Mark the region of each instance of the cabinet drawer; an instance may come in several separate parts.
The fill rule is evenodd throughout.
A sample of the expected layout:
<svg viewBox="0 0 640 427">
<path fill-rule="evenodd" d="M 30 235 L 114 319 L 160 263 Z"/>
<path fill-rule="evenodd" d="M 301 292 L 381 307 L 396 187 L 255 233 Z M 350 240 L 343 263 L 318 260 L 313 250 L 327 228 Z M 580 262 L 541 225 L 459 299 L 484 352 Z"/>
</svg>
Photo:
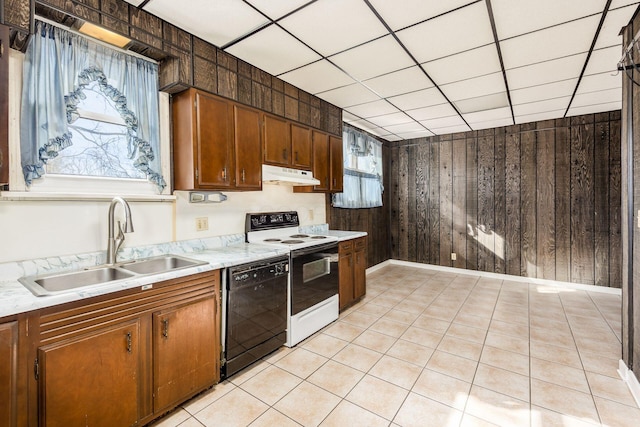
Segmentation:
<svg viewBox="0 0 640 427">
<path fill-rule="evenodd" d="M 346 240 L 348 241 L 340 242 L 339 245 L 339 251 L 341 252 L 345 251 L 349 251 L 353 250 L 353 241 L 351 240 Z"/>
<path fill-rule="evenodd" d="M 365 238 L 360 238 L 356 240 L 355 241 L 355 249 L 358 250 L 364 249 L 366 245 Z"/>
</svg>

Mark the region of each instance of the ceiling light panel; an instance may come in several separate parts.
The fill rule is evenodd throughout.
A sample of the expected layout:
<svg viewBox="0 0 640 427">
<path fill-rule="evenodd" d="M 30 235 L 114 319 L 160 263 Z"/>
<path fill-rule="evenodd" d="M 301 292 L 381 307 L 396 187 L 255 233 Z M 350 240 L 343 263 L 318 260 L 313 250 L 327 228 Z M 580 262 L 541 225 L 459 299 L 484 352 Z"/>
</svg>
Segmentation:
<svg viewBox="0 0 640 427">
<path fill-rule="evenodd" d="M 377 101 L 361 104 L 349 107 L 348 111 L 357 116 L 364 118 L 378 116 L 386 114 L 396 113 L 400 111 L 388 102 L 383 100 L 377 100 Z"/>
<path fill-rule="evenodd" d="M 399 38 L 417 60 L 421 63 L 433 60 L 492 43 L 494 41 L 487 10 L 484 2 L 479 2 L 396 33 Z"/>
<path fill-rule="evenodd" d="M 594 14 L 603 12 L 607 0 L 580 0 L 579 7 L 574 0 L 546 0 L 524 1 L 502 0 L 492 0 L 491 4 L 496 24 L 497 33 L 500 40 L 512 37 Z"/>
<path fill-rule="evenodd" d="M 381 127 L 387 128 L 389 126 L 393 125 L 397 125 L 409 123 L 416 123 L 404 113 L 399 112 L 397 113 L 368 118 L 369 121 Z"/>
<path fill-rule="evenodd" d="M 552 119 L 561 118 L 563 117 L 565 112 L 566 108 L 561 110 L 549 111 L 538 113 L 518 116 L 517 114 L 515 117 L 516 124 L 530 123 L 533 122 Z"/>
<path fill-rule="evenodd" d="M 633 5 L 614 10 L 609 10 L 606 16 L 595 46 L 596 49 L 617 45 L 620 46 L 622 42 L 622 36 L 619 35 L 621 28 L 627 25 L 638 5 Z"/>
<path fill-rule="evenodd" d="M 519 116 L 541 113 L 548 112 L 546 111 L 566 110 L 571 99 L 571 95 L 567 96 L 527 103 L 518 105 L 514 105 L 514 115 Z"/>
<path fill-rule="evenodd" d="M 589 51 L 601 15 L 597 15 L 532 33 L 502 41 L 500 45 L 506 69 L 527 65 Z M 522 2 L 513 2 L 519 4 Z"/>
<path fill-rule="evenodd" d="M 273 20 L 277 20 L 283 16 L 297 9 L 305 4 L 309 3 L 309 0 L 292 0 L 284 1 L 262 0 L 246 0 L 263 13 Z"/>
<path fill-rule="evenodd" d="M 581 80 L 577 93 L 579 94 L 609 89 L 616 89 L 621 90 L 622 84 L 622 73 L 618 74 L 613 74 L 609 72 L 585 76 Z"/>
<path fill-rule="evenodd" d="M 503 75 L 499 72 L 488 75 L 465 80 L 440 86 L 445 95 L 452 101 L 471 98 L 498 93 L 505 92 L 506 88 L 505 87 Z"/>
<path fill-rule="evenodd" d="M 404 111 L 410 116 L 417 121 L 430 120 L 440 118 L 444 118 L 452 116 L 460 117 L 456 115 L 458 114 L 453 107 L 449 103 L 445 103 L 422 108 Z"/>
<path fill-rule="evenodd" d="M 364 86 L 358 83 L 324 92 L 315 95 L 341 108 L 344 108 L 369 102 L 380 99 L 379 97 Z"/>
<path fill-rule="evenodd" d="M 546 99 L 572 95 L 578 80 L 576 77 L 571 79 L 535 86 L 510 91 L 512 105 L 516 105 L 528 103 Z"/>
<path fill-rule="evenodd" d="M 495 45 L 492 44 L 422 64 L 423 68 L 436 83 L 440 85 L 501 71 L 501 68 Z"/>
<path fill-rule="evenodd" d="M 587 54 L 584 53 L 550 61 L 509 70 L 506 71 L 509 86 L 511 90 L 539 85 L 573 78 L 577 78 L 580 74 L 585 62 Z"/>
<path fill-rule="evenodd" d="M 418 66 L 414 66 L 405 69 L 390 73 L 364 81 L 364 84 L 383 97 L 388 97 L 398 95 L 432 87 L 434 86 Z"/>
<path fill-rule="evenodd" d="M 613 46 L 611 47 L 593 51 L 586 69 L 585 72 L 586 75 L 597 74 L 604 72 L 610 72 L 613 74 L 617 74 L 617 64 L 621 57 L 621 46 Z"/>
<path fill-rule="evenodd" d="M 436 87 L 431 88 L 393 97 L 388 98 L 391 103 L 403 110 L 408 110 L 431 106 L 434 105 L 446 103 L 447 101 L 438 90 Z"/>
<path fill-rule="evenodd" d="M 283 19 L 278 23 L 324 56 L 328 56 L 366 42 L 386 34 L 386 29 L 365 3 L 360 0 L 319 0 Z"/>
<path fill-rule="evenodd" d="M 394 31 L 434 17 L 473 2 L 469 0 L 450 0 L 446 1 L 436 0 L 404 0 L 400 8 L 396 2 L 387 0 L 370 0 L 370 2 L 376 10 L 390 27 Z"/>
<path fill-rule="evenodd" d="M 286 73 L 278 77 L 297 87 L 302 88 L 306 91 L 313 94 L 348 85 L 355 83 L 353 79 L 331 63 L 324 59 Z"/>
<path fill-rule="evenodd" d="M 408 67 L 414 64 L 412 60 L 392 36 L 389 35 L 367 43 L 336 55 L 328 58 L 333 62 L 354 78 L 359 80 L 363 80 Z"/>
<path fill-rule="evenodd" d="M 440 128 L 454 126 L 458 126 L 465 125 L 464 120 L 460 116 L 457 115 L 453 116 L 436 118 L 429 120 L 424 120 L 419 122 L 429 129 L 436 128 Z"/>
<path fill-rule="evenodd" d="M 255 66 L 274 75 L 278 75 L 285 72 L 320 59 L 317 54 L 277 26 L 272 25 L 233 45 L 229 48 L 226 51 L 239 58 L 242 59 Z"/>
<path fill-rule="evenodd" d="M 172 0 L 153 0 L 144 6 L 144 10 L 153 14 L 207 41 L 217 46 L 222 46 L 268 23 L 270 21 L 241 0 L 218 0 L 214 2 L 207 0 L 190 0 L 187 8 L 184 2 Z"/>
</svg>

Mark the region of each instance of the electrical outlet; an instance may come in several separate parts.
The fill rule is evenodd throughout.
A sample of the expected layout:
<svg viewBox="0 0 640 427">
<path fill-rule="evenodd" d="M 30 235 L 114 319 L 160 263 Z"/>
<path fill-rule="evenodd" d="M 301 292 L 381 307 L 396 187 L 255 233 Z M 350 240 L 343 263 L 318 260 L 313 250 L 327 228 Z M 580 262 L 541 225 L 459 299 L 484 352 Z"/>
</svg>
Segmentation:
<svg viewBox="0 0 640 427">
<path fill-rule="evenodd" d="M 208 217 L 200 217 L 196 218 L 196 231 L 203 231 L 208 230 Z"/>
<path fill-rule="evenodd" d="M 457 254 L 455 253 L 451 253 L 451 260 L 455 261 L 456 259 L 457 261 Z"/>
<path fill-rule="evenodd" d="M 309 209 L 308 214 L 308 216 L 309 220 L 313 220 L 314 218 L 314 211 L 313 209 Z"/>
</svg>

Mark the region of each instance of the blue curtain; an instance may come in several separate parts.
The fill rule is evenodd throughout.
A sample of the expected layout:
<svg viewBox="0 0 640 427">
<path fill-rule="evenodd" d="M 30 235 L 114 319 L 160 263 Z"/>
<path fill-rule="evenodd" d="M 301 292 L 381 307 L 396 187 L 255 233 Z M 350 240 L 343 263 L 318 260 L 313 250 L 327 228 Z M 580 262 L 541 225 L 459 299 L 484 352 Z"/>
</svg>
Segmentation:
<svg viewBox="0 0 640 427">
<path fill-rule="evenodd" d="M 344 180 L 342 193 L 334 194 L 332 200 L 332 206 L 340 208 L 370 208 L 382 206 L 382 194 L 383 190 L 382 179 L 382 143 L 364 133 L 348 127 L 343 127 Z"/>
<path fill-rule="evenodd" d="M 144 172 L 149 180 L 154 183 L 161 193 L 166 184 L 160 173 L 159 111 L 158 104 L 158 68 L 156 64 L 115 50 L 96 43 L 86 38 L 36 20 L 35 32 L 29 43 L 25 58 L 21 116 L 21 152 L 23 172 L 27 185 L 44 175 L 44 165 L 60 151 L 72 145 L 72 136 L 67 126 L 79 118 L 77 106 L 84 97 L 83 90 L 89 84 L 96 81 L 102 93 L 114 102 L 127 127 L 128 152 L 136 168 Z"/>
</svg>

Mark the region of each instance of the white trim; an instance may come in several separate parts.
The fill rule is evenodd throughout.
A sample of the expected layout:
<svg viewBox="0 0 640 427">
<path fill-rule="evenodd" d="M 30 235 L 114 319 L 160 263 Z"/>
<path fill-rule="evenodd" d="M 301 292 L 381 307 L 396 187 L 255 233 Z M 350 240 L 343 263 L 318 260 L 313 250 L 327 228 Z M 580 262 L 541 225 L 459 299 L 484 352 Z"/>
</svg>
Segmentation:
<svg viewBox="0 0 640 427">
<path fill-rule="evenodd" d="M 619 360 L 619 364 L 618 373 L 623 380 L 627 385 L 635 401 L 637 406 L 640 407 L 640 383 L 635 375 L 633 371 L 629 370 L 626 364 L 623 360 Z"/>
<path fill-rule="evenodd" d="M 390 264 L 391 264 L 391 260 L 386 260 L 366 269 L 366 274 L 374 273 L 375 272 L 385 267 Z"/>
<path fill-rule="evenodd" d="M 120 192 L 116 193 L 56 193 L 34 192 L 0 191 L 0 202 L 3 201 L 111 201 L 116 196 L 124 197 L 127 201 L 146 202 L 175 202 L 176 196 L 169 195 L 147 194 L 124 194 Z"/>
</svg>

